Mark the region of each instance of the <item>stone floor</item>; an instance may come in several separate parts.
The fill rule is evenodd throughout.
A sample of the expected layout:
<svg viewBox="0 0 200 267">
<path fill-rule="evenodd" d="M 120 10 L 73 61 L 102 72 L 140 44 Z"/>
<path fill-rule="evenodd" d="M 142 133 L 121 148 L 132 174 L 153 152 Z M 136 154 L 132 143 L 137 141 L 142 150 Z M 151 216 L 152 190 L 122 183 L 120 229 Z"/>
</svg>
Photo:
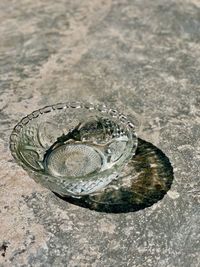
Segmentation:
<svg viewBox="0 0 200 267">
<path fill-rule="evenodd" d="M 0 182 L 1 193 L 0 198 L 0 266 L 11 267 L 41 266 L 93 267 L 200 267 L 200 181 L 199 176 L 200 154 L 200 2 L 196 0 L 75 0 L 34 0 L 0 0 L 0 7 L 0 112 L 0 147 L 1 151 L 0 172 L 1 177 Z M 46 189 L 35 183 L 14 161 L 9 152 L 9 136 L 14 126 L 22 117 L 44 105 L 71 100 L 103 102 L 130 115 L 136 124 L 139 137 L 157 147 L 168 156 L 173 167 L 174 179 L 170 189 L 162 199 L 150 206 L 136 211 L 112 213 L 94 210 L 62 200 Z"/>
</svg>

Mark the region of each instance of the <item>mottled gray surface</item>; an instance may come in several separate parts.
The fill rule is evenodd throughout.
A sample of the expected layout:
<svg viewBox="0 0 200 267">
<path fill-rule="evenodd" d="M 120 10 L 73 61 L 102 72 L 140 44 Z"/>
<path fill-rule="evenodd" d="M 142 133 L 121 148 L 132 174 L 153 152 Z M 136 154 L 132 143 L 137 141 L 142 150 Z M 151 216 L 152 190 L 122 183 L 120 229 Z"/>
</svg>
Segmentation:
<svg viewBox="0 0 200 267">
<path fill-rule="evenodd" d="M 200 267 L 200 197 L 199 176 L 200 152 L 200 2 L 196 0 L 81 0 L 14 0 L 10 1 L 0 0 L 0 70 L 1 74 L 0 89 L 0 139 L 1 158 L 0 167 L 0 186 L 1 190 L 0 201 L 1 214 L 0 237 L 1 247 L 0 266 L 27 266 L 110 267 L 114 266 L 145 267 Z M 10 154 L 8 146 L 9 135 L 12 128 L 19 119 L 34 110 L 45 105 L 73 99 L 95 101 L 102 101 L 132 115 L 137 122 L 137 129 L 140 137 L 151 142 L 169 156 L 174 168 L 174 181 L 171 188 L 162 200 L 150 207 L 133 213 L 119 214 L 99 213 L 64 202 L 29 178 L 25 172 L 15 163 Z"/>
</svg>

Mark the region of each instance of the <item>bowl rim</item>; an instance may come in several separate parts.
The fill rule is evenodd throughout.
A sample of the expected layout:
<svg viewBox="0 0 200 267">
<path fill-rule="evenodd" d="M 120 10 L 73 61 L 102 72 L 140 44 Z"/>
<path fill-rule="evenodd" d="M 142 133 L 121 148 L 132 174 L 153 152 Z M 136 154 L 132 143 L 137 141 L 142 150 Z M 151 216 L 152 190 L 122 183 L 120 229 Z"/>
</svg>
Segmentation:
<svg viewBox="0 0 200 267">
<path fill-rule="evenodd" d="M 65 102 L 61 102 L 56 104 L 44 106 L 43 108 L 38 109 L 23 117 L 14 127 L 10 135 L 10 140 L 9 145 L 11 153 L 17 164 L 21 166 L 23 169 L 29 173 L 35 174 L 36 173 L 40 175 L 54 179 L 59 179 L 58 177 L 55 177 L 48 173 L 44 173 L 41 171 L 37 171 L 25 164 L 22 160 L 18 155 L 17 150 L 17 143 L 20 137 L 20 134 L 22 130 L 28 123 L 36 118 L 45 114 L 46 113 L 54 112 L 68 109 L 75 109 L 82 108 L 90 110 L 95 110 L 103 114 L 103 113 L 115 118 L 119 119 L 121 123 L 127 127 L 130 131 L 134 139 L 134 143 L 131 149 L 130 155 L 134 156 L 138 145 L 138 140 L 137 135 L 135 131 L 135 126 L 132 121 L 129 120 L 127 116 L 115 109 L 110 108 L 106 105 L 104 103 L 100 103 L 94 104 L 90 102 L 69 101 Z M 107 170 L 102 171 L 101 173 L 107 172 L 112 173 L 117 170 L 114 164 L 112 167 Z M 87 176 L 82 176 L 87 180 L 92 178 L 96 176 L 92 173 Z M 123 166 L 127 164 L 131 157 L 129 157 L 123 161 Z M 79 180 L 83 177 L 75 177 L 74 180 Z M 66 176 L 65 179 L 71 178 Z"/>
</svg>

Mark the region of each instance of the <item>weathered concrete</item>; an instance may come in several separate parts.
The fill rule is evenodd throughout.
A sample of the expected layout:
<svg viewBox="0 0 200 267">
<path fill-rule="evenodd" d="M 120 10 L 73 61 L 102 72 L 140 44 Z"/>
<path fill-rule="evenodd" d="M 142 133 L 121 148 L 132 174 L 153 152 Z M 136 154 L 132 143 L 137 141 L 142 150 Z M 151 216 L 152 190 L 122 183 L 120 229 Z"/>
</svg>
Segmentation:
<svg viewBox="0 0 200 267">
<path fill-rule="evenodd" d="M 200 197 L 199 176 L 200 152 L 200 5 L 198 0 L 156 0 L 152 1 L 142 0 L 62 0 L 58 1 L 30 0 L 16 0 L 10 1 L 0 0 L 0 70 L 1 74 L 0 89 L 0 122 L 1 173 L 0 186 L 1 190 L 0 203 L 1 215 L 0 238 L 1 246 L 0 266 L 46 266 L 62 266 L 135 267 L 196 267 L 200 265 Z M 136 120 L 139 136 L 157 146 L 169 157 L 174 169 L 174 180 L 171 188 L 161 201 L 147 208 L 135 212 L 114 214 L 110 213 L 103 213 L 87 209 L 65 202 L 30 179 L 27 175 L 13 160 L 8 149 L 9 135 L 14 125 L 25 115 L 42 106 L 73 99 L 105 102 L 131 115 Z"/>
</svg>

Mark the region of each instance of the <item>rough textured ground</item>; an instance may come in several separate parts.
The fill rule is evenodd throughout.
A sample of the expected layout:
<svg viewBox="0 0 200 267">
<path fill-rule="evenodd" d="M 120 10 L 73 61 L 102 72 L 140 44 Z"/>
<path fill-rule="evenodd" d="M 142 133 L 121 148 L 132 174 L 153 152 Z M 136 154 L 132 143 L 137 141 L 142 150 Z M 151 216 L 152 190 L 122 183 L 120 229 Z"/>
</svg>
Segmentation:
<svg viewBox="0 0 200 267">
<path fill-rule="evenodd" d="M 200 185 L 199 181 L 200 149 L 200 2 L 196 0 L 83 0 L 34 0 L 0 0 L 0 7 L 0 95 L 0 149 L 1 153 L 0 170 L 0 249 L 0 266 L 26 266 L 113 267 L 196 267 L 200 265 Z M 96 212 L 63 201 L 30 179 L 27 175 L 13 160 L 8 149 L 9 135 L 13 127 L 19 119 L 34 110 L 45 105 L 74 99 L 105 102 L 131 115 L 136 120 L 139 136 L 157 146 L 169 157 L 174 169 L 174 180 L 171 188 L 162 200 L 148 208 L 135 212 L 117 214 Z"/>
</svg>

